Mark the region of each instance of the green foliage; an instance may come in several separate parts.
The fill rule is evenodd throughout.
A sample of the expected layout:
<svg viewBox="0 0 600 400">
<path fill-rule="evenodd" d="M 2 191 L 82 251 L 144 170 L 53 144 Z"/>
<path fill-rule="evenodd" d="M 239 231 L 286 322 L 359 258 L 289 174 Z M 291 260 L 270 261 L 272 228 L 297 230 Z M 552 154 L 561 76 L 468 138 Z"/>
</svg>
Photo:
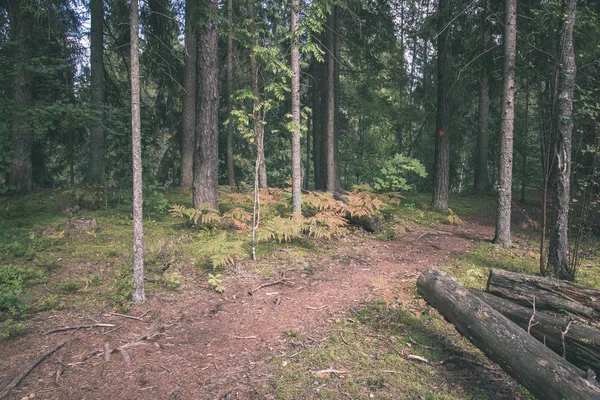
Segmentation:
<svg viewBox="0 0 600 400">
<path fill-rule="evenodd" d="M 448 214 L 446 218 L 448 224 L 453 225 L 462 225 L 464 222 L 456 215 L 454 213 L 452 210 L 453 209 L 448 208 Z"/>
<path fill-rule="evenodd" d="M 61 300 L 59 295 L 55 294 L 52 294 L 39 301 L 38 305 L 39 309 L 40 309 L 44 311 L 56 310 L 64 308 L 64 304 Z"/>
<path fill-rule="evenodd" d="M 78 280 L 74 279 L 68 279 L 68 280 L 58 285 L 59 290 L 66 293 L 74 293 L 81 289 L 81 284 Z"/>
<path fill-rule="evenodd" d="M 214 275 L 209 273 L 208 276 L 209 278 L 207 282 L 208 282 L 209 286 L 213 289 L 218 293 L 222 293 L 226 290 L 222 284 L 223 283 L 222 276 L 221 274 L 216 274 Z"/>
<path fill-rule="evenodd" d="M 30 326 L 25 322 L 16 322 L 11 319 L 7 319 L 0 328 L 0 337 L 12 339 L 21 336 L 26 333 Z"/>
<path fill-rule="evenodd" d="M 25 311 L 26 307 L 24 301 L 30 296 L 30 292 L 25 290 L 36 280 L 43 278 L 43 273 L 37 270 L 33 271 L 22 267 L 10 266 L 0 266 L 0 317 L 6 313 L 15 315 L 19 315 Z"/>
<path fill-rule="evenodd" d="M 383 192 L 389 192 L 406 191 L 415 187 L 409 183 L 409 179 L 415 176 L 424 179 L 427 175 L 425 168 L 419 160 L 399 154 L 396 154 L 393 158 L 385 161 L 383 166 L 380 171 L 380 177 L 376 178 L 373 187 L 376 191 Z"/>
</svg>

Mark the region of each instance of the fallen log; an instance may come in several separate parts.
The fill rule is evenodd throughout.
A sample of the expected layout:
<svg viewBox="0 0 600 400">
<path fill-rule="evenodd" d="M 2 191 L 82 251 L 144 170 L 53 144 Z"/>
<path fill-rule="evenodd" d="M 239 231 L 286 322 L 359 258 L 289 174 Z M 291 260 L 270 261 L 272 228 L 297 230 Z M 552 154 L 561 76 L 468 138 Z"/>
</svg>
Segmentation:
<svg viewBox="0 0 600 400">
<path fill-rule="evenodd" d="M 522 305 L 529 306 L 533 296 L 535 296 L 537 309 L 549 310 L 573 314 L 593 320 L 600 320 L 600 291 L 570 282 L 557 279 L 526 275 L 502 270 L 492 269 L 489 274 L 486 291 L 494 295 L 505 298 Z"/>
<path fill-rule="evenodd" d="M 574 324 L 566 318 L 562 318 L 543 313 L 537 310 L 537 300 L 535 314 L 533 307 L 528 308 L 514 303 L 508 300 L 477 290 L 469 290 L 473 294 L 522 328 L 559 355 L 565 355 L 565 359 L 585 371 L 592 369 L 596 375 L 600 374 L 600 332 L 595 330 Z"/>
<path fill-rule="evenodd" d="M 452 278 L 438 270 L 430 269 L 421 274 L 417 282 L 418 292 L 476 346 L 484 352 L 490 359 L 499 364 L 502 369 L 524 386 L 536 397 L 542 399 L 600 399 L 600 389 L 594 380 L 585 379 L 586 373 L 564 360 L 524 331 L 515 324 L 461 286 Z"/>
<path fill-rule="evenodd" d="M 349 213 L 347 213 L 346 218 L 351 223 L 359 226 L 368 232 L 372 233 L 376 233 L 380 232 L 383 228 L 383 221 L 382 217 L 378 215 L 374 215 L 370 216 L 368 215 L 364 215 L 359 217 L 357 216 L 353 216 Z"/>
</svg>

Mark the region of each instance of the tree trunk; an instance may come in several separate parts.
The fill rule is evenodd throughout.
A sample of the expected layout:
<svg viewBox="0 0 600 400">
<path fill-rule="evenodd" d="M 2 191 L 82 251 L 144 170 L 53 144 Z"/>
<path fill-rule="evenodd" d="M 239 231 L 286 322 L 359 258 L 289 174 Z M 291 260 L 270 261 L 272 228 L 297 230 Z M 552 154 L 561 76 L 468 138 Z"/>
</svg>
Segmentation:
<svg viewBox="0 0 600 400">
<path fill-rule="evenodd" d="M 197 73 L 197 50 L 198 44 L 196 12 L 196 4 L 194 0 L 186 0 L 185 19 L 185 47 L 184 62 L 183 91 L 182 116 L 181 153 L 181 179 L 180 186 L 184 188 L 191 188 L 193 183 L 194 169 L 193 171 L 194 154 L 196 135 L 196 99 L 197 89 L 196 85 Z"/>
<path fill-rule="evenodd" d="M 99 113 L 99 118 L 93 120 L 90 130 L 89 155 L 87 177 L 87 181 L 92 184 L 104 184 L 105 176 L 105 133 L 104 126 L 105 122 L 104 113 L 105 89 L 104 84 L 104 48 L 103 33 L 104 19 L 103 0 L 90 0 L 91 23 L 90 46 L 91 91 L 93 108 Z"/>
<path fill-rule="evenodd" d="M 21 0 L 10 0 L 9 7 L 11 26 L 11 40 L 19 44 L 15 61 L 16 67 L 14 79 L 13 104 L 16 111 L 11 122 L 11 138 L 13 149 L 9 180 L 9 185 L 14 187 L 16 193 L 26 193 L 32 191 L 32 157 L 33 135 L 32 129 L 28 122 L 24 112 L 26 108 L 32 105 L 33 98 L 31 77 L 26 67 L 31 64 L 31 34 L 33 27 L 33 15 L 28 4 Z"/>
<path fill-rule="evenodd" d="M 324 156 L 326 177 L 325 181 L 326 191 L 332 193 L 336 192 L 335 159 L 335 84 L 335 34 L 334 30 L 335 6 L 328 17 L 327 22 L 328 27 L 326 28 L 327 34 L 326 65 L 326 79 L 325 83 L 326 99 L 324 132 L 325 146 L 325 158 Z"/>
<path fill-rule="evenodd" d="M 592 369 L 596 374 L 600 373 L 600 332 L 573 323 L 565 318 L 561 318 L 540 312 L 536 306 L 535 317 L 533 307 L 525 307 L 481 291 L 470 290 L 473 294 L 525 330 L 560 356 L 565 355 L 566 360 L 585 371 Z M 563 344 L 563 332 L 564 334 L 564 347 Z"/>
<path fill-rule="evenodd" d="M 448 0 L 440 0 L 439 5 L 437 19 L 437 26 L 439 34 L 438 39 L 438 72 L 437 113 L 435 140 L 435 168 L 433 198 L 432 204 L 435 209 L 444 213 L 448 211 L 449 191 L 450 146 L 449 139 L 449 119 L 448 90 L 450 81 L 451 61 L 450 38 L 450 8 Z"/>
<path fill-rule="evenodd" d="M 131 66 L 131 100 L 132 134 L 133 178 L 133 211 L 134 233 L 133 278 L 134 284 L 133 299 L 134 304 L 140 304 L 145 302 L 144 281 L 143 213 L 141 139 L 140 89 L 139 62 L 139 20 L 138 0 L 131 0 L 130 36 L 131 44 L 130 48 L 131 54 L 130 58 Z"/>
<path fill-rule="evenodd" d="M 257 155 L 259 183 L 260 188 L 268 188 L 266 169 L 264 146 L 264 125 L 262 119 L 260 86 L 259 81 L 259 65 L 253 47 L 250 54 L 251 87 L 254 99 L 253 104 L 253 112 L 254 132 Z M 255 17 L 254 0 L 248 0 L 247 4 L 247 8 L 250 20 L 249 30 L 252 40 L 252 47 L 257 46 L 255 22 Z"/>
<path fill-rule="evenodd" d="M 341 189 L 340 164 L 339 159 L 340 127 L 340 87 L 340 72 L 341 46 L 339 16 L 340 7 L 336 5 L 333 9 L 333 17 L 334 41 L 333 45 L 334 63 L 334 146 L 334 166 L 335 188 L 336 193 Z"/>
<path fill-rule="evenodd" d="M 314 185 L 314 190 L 324 190 L 325 188 L 323 169 L 323 158 L 322 135 L 323 130 L 322 126 L 323 118 L 322 98 L 323 76 L 323 65 L 313 57 L 312 62 L 313 81 L 312 94 L 313 116 L 313 163 Z"/>
<path fill-rule="evenodd" d="M 525 91 L 526 98 L 525 107 L 525 123 L 524 132 L 521 149 L 522 153 L 522 169 L 521 192 L 521 196 L 520 201 L 524 203 L 526 200 L 526 189 L 528 178 L 528 160 L 529 138 L 529 120 L 530 100 L 529 79 L 528 75 Z"/>
<path fill-rule="evenodd" d="M 501 122 L 500 155 L 496 229 L 494 242 L 508 248 L 511 244 L 511 218 L 512 184 L 513 148 L 514 116 L 515 70 L 517 20 L 517 0 L 506 0 L 505 14 L 504 63 L 503 104 Z"/>
<path fill-rule="evenodd" d="M 529 306 L 534 295 L 536 299 L 536 308 L 540 310 L 549 310 L 574 314 L 587 318 L 596 320 L 600 319 L 600 291 L 580 285 L 551 278 L 525 275 L 507 271 L 492 269 L 489 276 L 486 290 L 490 293 L 510 300 L 518 304 Z"/>
<path fill-rule="evenodd" d="M 510 375 L 529 390 L 536 397 L 542 399 L 600 399 L 600 389 L 596 384 L 585 379 L 585 373 L 554 353 L 494 309 L 462 287 L 453 279 L 438 270 L 431 269 L 424 272 L 417 281 L 418 292 L 447 319 L 454 324 L 458 331 L 480 349 L 492 360 L 497 363 Z"/>
<path fill-rule="evenodd" d="M 198 48 L 198 81 L 196 119 L 196 139 L 194 155 L 194 163 L 193 206 L 196 207 L 202 203 L 210 203 L 216 208 L 218 204 L 218 108 L 219 104 L 218 79 L 218 26 L 217 22 L 218 0 L 211 0 L 204 11 L 210 16 L 201 28 L 199 33 Z"/>
<path fill-rule="evenodd" d="M 235 179 L 233 157 L 233 144 L 234 126 L 232 118 L 233 105 L 233 101 L 232 97 L 233 93 L 233 0 L 227 0 L 227 17 L 229 25 L 229 30 L 227 40 L 227 118 L 229 118 L 229 123 L 227 127 L 227 132 L 226 143 L 227 149 L 226 158 L 228 182 L 229 186 L 235 186 Z"/>
<path fill-rule="evenodd" d="M 575 276 L 575 268 L 569 264 L 568 253 L 568 218 L 570 203 L 571 150 L 572 144 L 573 118 L 573 100 L 575 85 L 576 67 L 573 40 L 573 30 L 577 8 L 577 0 L 563 0 L 563 11 L 564 19 L 559 34 L 560 47 L 558 88 L 557 89 L 557 114 L 556 118 L 557 132 L 554 167 L 555 181 L 553 187 L 553 204 L 554 224 L 552 228 L 548 253 L 548 268 L 552 270 L 555 276 L 561 279 L 573 280 Z"/>
<path fill-rule="evenodd" d="M 481 18 L 483 50 L 484 54 L 482 58 L 479 97 L 479 117 L 478 134 L 476 140 L 475 190 L 478 191 L 487 191 L 490 187 L 490 182 L 488 172 L 489 129 L 489 107 L 490 103 L 489 92 L 489 66 L 491 63 L 489 52 L 492 47 L 492 39 L 490 29 L 490 23 L 488 19 L 491 15 L 491 0 L 485 0 L 485 10 Z"/>
<path fill-rule="evenodd" d="M 299 38 L 297 32 L 298 17 L 300 5 L 299 0 L 291 0 L 291 33 L 292 37 L 291 50 L 291 63 L 292 77 L 291 86 L 292 142 L 292 214 L 301 213 L 301 191 L 302 187 L 301 160 L 301 148 L 300 137 L 301 133 L 300 116 L 300 72 L 299 49 Z"/>
</svg>

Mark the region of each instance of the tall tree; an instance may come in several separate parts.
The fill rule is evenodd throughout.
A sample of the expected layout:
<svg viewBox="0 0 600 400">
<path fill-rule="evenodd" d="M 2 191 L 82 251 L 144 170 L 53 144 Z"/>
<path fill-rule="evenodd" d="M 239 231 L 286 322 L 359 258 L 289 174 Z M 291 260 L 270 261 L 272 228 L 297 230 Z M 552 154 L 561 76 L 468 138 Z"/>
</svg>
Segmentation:
<svg viewBox="0 0 600 400">
<path fill-rule="evenodd" d="M 33 132 L 25 114 L 26 107 L 31 106 L 33 98 L 31 77 L 27 67 L 31 64 L 32 50 L 31 36 L 33 27 L 33 11 L 31 5 L 25 0 L 9 0 L 9 16 L 11 23 L 11 40 L 18 44 L 16 60 L 16 69 L 12 99 L 15 112 L 11 122 L 11 138 L 13 149 L 9 180 L 10 185 L 14 187 L 17 193 L 25 193 L 32 190 L 32 158 Z"/>
<path fill-rule="evenodd" d="M 335 78 L 336 62 L 335 58 L 336 34 L 334 29 L 335 21 L 336 7 L 333 6 L 327 20 L 327 40 L 325 82 L 324 108 L 325 112 L 323 127 L 323 135 L 325 152 L 324 157 L 326 180 L 325 184 L 327 192 L 334 193 L 337 188 L 336 167 L 335 163 L 336 159 L 335 151 L 337 147 L 335 143 L 336 135 L 335 128 L 336 106 L 335 102 L 336 98 L 335 93 Z"/>
<path fill-rule="evenodd" d="M 437 113 L 435 139 L 435 169 L 433 199 L 433 207 L 437 210 L 444 212 L 448 211 L 449 189 L 450 150 L 449 133 L 449 124 L 450 118 L 448 100 L 448 93 L 451 68 L 450 29 L 451 20 L 449 0 L 440 0 L 438 6 L 437 24 L 438 34 L 438 68 Z"/>
<path fill-rule="evenodd" d="M 218 78 L 218 0 L 211 0 L 200 10 L 204 15 L 204 22 L 199 31 L 197 77 L 198 81 L 196 119 L 196 139 L 194 155 L 193 204 L 195 208 L 202 203 L 209 203 L 216 207 L 218 203 L 218 109 L 219 105 Z"/>
<path fill-rule="evenodd" d="M 292 209 L 293 213 L 301 213 L 301 189 L 302 185 L 301 176 L 301 148 L 300 137 L 301 133 L 300 118 L 301 114 L 300 103 L 300 64 L 298 26 L 298 17 L 300 4 L 299 0 L 291 0 L 291 33 L 292 37 L 291 50 L 291 68 L 292 76 L 291 85 L 292 143 Z"/>
<path fill-rule="evenodd" d="M 570 267 L 568 257 L 568 220 L 570 204 L 571 155 L 573 123 L 573 99 L 575 86 L 576 68 L 573 38 L 573 32 L 577 8 L 577 0 L 563 0 L 563 18 L 559 34 L 558 80 L 556 97 L 556 124 L 557 130 L 554 154 L 554 181 L 553 206 L 554 222 L 550 239 L 548 258 L 548 266 L 557 278 L 570 280 L 574 280 L 574 270 Z"/>
<path fill-rule="evenodd" d="M 264 145 L 264 129 L 263 114 L 261 108 L 260 78 L 259 63 L 256 54 L 256 47 L 259 45 L 256 37 L 256 29 L 255 0 L 247 0 L 247 9 L 250 21 L 248 29 L 251 41 L 250 62 L 250 75 L 253 98 L 253 111 L 252 116 L 254 127 L 254 138 L 256 146 L 257 156 L 259 171 L 259 184 L 262 189 L 267 187 L 267 180 Z"/>
<path fill-rule="evenodd" d="M 193 183 L 193 165 L 195 144 L 196 114 L 196 104 L 197 52 L 198 41 L 197 36 L 197 23 L 195 10 L 197 6 L 195 0 L 186 0 L 185 7 L 185 35 L 183 89 L 182 122 L 181 139 L 181 179 L 180 186 L 186 188 L 191 188 Z"/>
<path fill-rule="evenodd" d="M 313 134 L 313 163 L 314 185 L 315 190 L 325 190 L 324 170 L 323 166 L 324 162 L 323 157 L 322 135 L 323 131 L 322 125 L 323 119 L 322 98 L 323 96 L 322 89 L 324 78 L 323 64 L 321 63 L 313 56 L 311 63 L 312 75 L 312 107 L 313 111 L 312 116 L 313 122 L 312 126 Z"/>
<path fill-rule="evenodd" d="M 489 129 L 489 109 L 490 105 L 489 88 L 489 67 L 491 64 L 491 56 L 489 53 L 492 47 L 492 37 L 490 29 L 491 5 L 491 0 L 483 0 L 484 6 L 484 11 L 481 16 L 482 44 L 482 49 L 481 74 L 479 83 L 480 87 L 479 92 L 479 115 L 478 132 L 476 140 L 475 186 L 475 191 L 484 191 L 490 188 L 490 182 L 488 172 Z"/>
<path fill-rule="evenodd" d="M 227 117 L 229 121 L 227 128 L 226 146 L 227 146 L 226 158 L 228 185 L 231 186 L 235 185 L 235 179 L 233 157 L 233 143 L 234 125 L 232 117 L 233 105 L 233 52 L 233 0 L 227 0 L 227 16 L 228 24 L 227 47 Z"/>
<path fill-rule="evenodd" d="M 94 184 L 103 184 L 105 176 L 105 131 L 104 104 L 105 98 L 104 75 L 104 7 L 103 0 L 90 0 L 91 27 L 90 38 L 90 58 L 92 107 L 99 113 L 98 118 L 93 120 L 90 129 L 89 154 L 87 176 L 87 182 Z"/>
<path fill-rule="evenodd" d="M 511 246 L 511 216 L 513 149 L 514 119 L 514 99 L 516 86 L 515 79 L 516 40 L 517 34 L 517 0 L 506 0 L 505 9 L 504 59 L 503 74 L 504 75 L 500 141 L 500 151 L 496 229 L 494 242 L 506 247 Z"/>
<path fill-rule="evenodd" d="M 139 13 L 138 0 L 131 0 L 130 37 L 131 44 L 130 49 L 131 53 L 130 57 L 131 69 L 131 118 L 132 140 L 133 178 L 133 211 L 134 233 L 133 280 L 134 280 L 133 303 L 138 304 L 145 303 L 144 278 L 144 257 L 143 234 L 142 160 L 141 147 L 141 121 L 140 98 L 139 53 Z"/>
</svg>

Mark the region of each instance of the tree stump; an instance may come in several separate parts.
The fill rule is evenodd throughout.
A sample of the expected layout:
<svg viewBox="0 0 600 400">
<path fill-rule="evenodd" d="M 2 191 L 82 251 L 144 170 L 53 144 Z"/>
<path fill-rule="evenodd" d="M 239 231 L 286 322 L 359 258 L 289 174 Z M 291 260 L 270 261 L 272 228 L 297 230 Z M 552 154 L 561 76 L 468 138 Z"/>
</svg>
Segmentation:
<svg viewBox="0 0 600 400">
<path fill-rule="evenodd" d="M 97 223 L 95 218 L 89 217 L 82 217 L 69 220 L 65 225 L 64 231 L 66 236 L 72 238 L 81 238 L 86 237 L 93 233 L 97 228 Z"/>
</svg>

